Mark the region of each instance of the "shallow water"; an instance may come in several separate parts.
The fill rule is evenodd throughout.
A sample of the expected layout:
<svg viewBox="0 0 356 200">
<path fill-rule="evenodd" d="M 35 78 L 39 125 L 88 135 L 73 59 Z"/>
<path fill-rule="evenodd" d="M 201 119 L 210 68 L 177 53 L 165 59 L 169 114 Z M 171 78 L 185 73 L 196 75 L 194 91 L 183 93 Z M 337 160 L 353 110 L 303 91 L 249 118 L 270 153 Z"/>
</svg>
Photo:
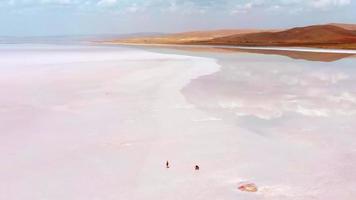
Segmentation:
<svg viewBox="0 0 356 200">
<path fill-rule="evenodd" d="M 238 54 L 220 55 L 216 56 L 222 66 L 220 71 L 194 80 L 187 86 L 182 91 L 188 101 L 200 109 L 210 114 L 211 119 L 218 120 L 234 125 L 255 136 L 253 140 L 246 139 L 246 134 L 234 133 L 238 135 L 243 143 L 239 155 L 243 154 L 244 164 L 249 165 L 245 171 L 258 182 L 267 183 L 262 192 L 267 199 L 351 199 L 355 197 L 356 172 L 354 170 L 356 163 L 356 137 L 355 133 L 356 125 L 356 58 L 346 58 L 332 62 L 317 62 L 298 60 L 276 55 Z"/>
</svg>

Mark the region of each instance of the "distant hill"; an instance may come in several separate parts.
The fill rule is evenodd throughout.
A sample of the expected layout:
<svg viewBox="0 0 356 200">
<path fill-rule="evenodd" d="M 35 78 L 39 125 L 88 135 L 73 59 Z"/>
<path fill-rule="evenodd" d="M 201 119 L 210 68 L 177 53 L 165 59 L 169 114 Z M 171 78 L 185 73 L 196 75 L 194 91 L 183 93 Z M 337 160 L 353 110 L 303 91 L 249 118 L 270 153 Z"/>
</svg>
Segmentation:
<svg viewBox="0 0 356 200">
<path fill-rule="evenodd" d="M 225 45 L 248 46 L 292 46 L 315 47 L 338 48 L 344 48 L 349 49 L 356 48 L 356 31 L 350 30 L 345 29 L 338 26 L 330 25 L 316 25 L 314 26 L 303 27 L 293 28 L 288 30 L 276 32 L 266 32 L 254 33 L 239 35 L 233 35 L 225 37 L 215 38 L 211 40 L 203 42 L 205 44 Z"/>
<path fill-rule="evenodd" d="M 356 32 L 356 24 L 351 24 L 337 23 L 330 23 L 329 25 L 337 26 L 348 30 L 355 30 Z"/>
<path fill-rule="evenodd" d="M 248 29 L 230 29 L 224 30 L 202 31 L 189 32 L 141 37 L 136 37 L 120 38 L 110 41 L 110 43 L 149 44 L 169 44 L 192 45 L 219 45 L 242 46 L 273 46 L 296 47 L 311 47 L 326 48 L 349 49 L 356 49 L 356 25 L 348 24 L 328 24 L 324 25 L 319 25 L 300 27 L 284 30 L 270 30 Z"/>
<path fill-rule="evenodd" d="M 188 39 L 212 39 L 220 37 L 223 37 L 231 35 L 235 35 L 253 33 L 266 31 L 270 31 L 273 32 L 278 30 L 269 30 L 249 29 L 222 29 L 220 30 L 201 31 L 197 31 L 178 33 L 170 35 L 169 36 L 169 37 L 174 38 L 178 38 L 190 40 Z"/>
<path fill-rule="evenodd" d="M 197 42 L 209 40 L 216 38 L 223 37 L 231 35 L 237 35 L 244 34 L 261 32 L 265 31 L 269 31 L 273 32 L 278 30 L 268 30 L 248 29 L 221 29 L 223 30 L 200 31 L 195 31 L 179 33 L 162 35 L 149 36 L 143 37 L 129 36 L 125 38 L 119 38 L 111 42 L 122 43 L 120 42 L 129 43 L 134 43 L 155 44 L 182 44 L 192 42 Z"/>
</svg>

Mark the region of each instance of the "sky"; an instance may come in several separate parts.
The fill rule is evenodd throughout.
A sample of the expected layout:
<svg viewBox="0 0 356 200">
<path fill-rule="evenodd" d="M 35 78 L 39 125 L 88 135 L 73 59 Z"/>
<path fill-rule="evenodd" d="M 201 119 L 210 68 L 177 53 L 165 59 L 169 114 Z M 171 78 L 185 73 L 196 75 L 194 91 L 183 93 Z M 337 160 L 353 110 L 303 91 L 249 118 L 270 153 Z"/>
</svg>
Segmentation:
<svg viewBox="0 0 356 200">
<path fill-rule="evenodd" d="M 356 23 L 356 0 L 229 0 L 0 0 L 0 36 L 40 36 L 118 34 L 149 32 L 161 33 L 230 28 L 282 28 L 334 22 L 349 23 Z"/>
</svg>

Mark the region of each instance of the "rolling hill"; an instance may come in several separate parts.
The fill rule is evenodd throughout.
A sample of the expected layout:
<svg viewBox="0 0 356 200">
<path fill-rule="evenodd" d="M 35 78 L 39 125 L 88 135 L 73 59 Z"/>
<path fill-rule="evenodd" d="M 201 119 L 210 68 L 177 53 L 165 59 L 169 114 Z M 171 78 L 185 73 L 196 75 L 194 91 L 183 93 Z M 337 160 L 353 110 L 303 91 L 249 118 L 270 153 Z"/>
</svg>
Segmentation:
<svg viewBox="0 0 356 200">
<path fill-rule="evenodd" d="M 135 37 L 123 38 L 110 41 L 110 43 L 119 44 L 158 44 L 193 45 L 216 45 L 239 46 L 252 46 L 291 47 L 310 47 L 325 48 L 348 49 L 356 49 L 356 25 L 348 24 L 328 24 L 324 25 L 317 25 L 302 27 L 298 27 L 285 30 L 280 29 L 276 30 L 241 29 L 213 30 L 215 31 L 200 31 L 171 34 L 147 37 Z"/>
<path fill-rule="evenodd" d="M 329 25 L 337 26 L 348 30 L 355 30 L 356 32 L 356 24 L 352 24 L 338 23 L 330 23 Z"/>
<path fill-rule="evenodd" d="M 337 26 L 331 25 L 314 25 L 316 26 L 301 27 L 289 29 L 284 31 L 274 32 L 267 32 L 253 33 L 241 35 L 233 35 L 225 37 L 215 38 L 211 40 L 203 42 L 204 44 L 225 45 L 248 46 L 286 46 L 309 47 L 341 48 L 356 48 L 356 31 L 352 30 L 348 30 Z"/>
<path fill-rule="evenodd" d="M 248 29 L 224 29 L 220 30 L 202 31 L 197 31 L 178 33 L 162 35 L 158 36 L 142 37 L 134 37 L 120 38 L 111 42 L 117 43 L 121 43 L 154 44 L 182 44 L 194 42 L 198 42 L 211 40 L 215 38 L 224 37 L 232 35 L 239 35 L 244 34 L 261 32 L 268 31 L 273 32 L 278 30 L 268 30 Z"/>
</svg>

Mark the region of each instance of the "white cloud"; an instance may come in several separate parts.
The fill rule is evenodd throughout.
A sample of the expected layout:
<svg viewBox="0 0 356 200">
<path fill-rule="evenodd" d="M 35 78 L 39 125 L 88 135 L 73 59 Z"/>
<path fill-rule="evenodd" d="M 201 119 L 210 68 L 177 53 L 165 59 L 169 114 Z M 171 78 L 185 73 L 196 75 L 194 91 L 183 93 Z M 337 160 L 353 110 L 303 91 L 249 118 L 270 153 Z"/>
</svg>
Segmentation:
<svg viewBox="0 0 356 200">
<path fill-rule="evenodd" d="M 12 6 L 32 5 L 56 4 L 67 5 L 78 3 L 79 3 L 78 0 L 9 0 L 5 2 L 7 3 L 5 4 Z"/>
<path fill-rule="evenodd" d="M 317 10 L 322 10 L 329 9 L 337 7 L 344 7 L 351 4 L 353 2 L 350 0 L 254 0 L 243 3 L 244 2 L 238 3 L 228 0 L 226 5 L 230 5 L 231 8 L 230 11 L 231 14 L 237 14 L 246 13 L 254 11 L 258 12 L 263 11 L 271 11 L 269 12 L 277 11 L 281 11 L 290 13 L 306 11 Z"/>
<path fill-rule="evenodd" d="M 247 3 L 242 5 L 236 5 L 235 8 L 232 9 L 231 12 L 233 14 L 246 13 L 250 11 L 254 6 L 254 3 L 252 2 Z"/>
<path fill-rule="evenodd" d="M 102 6 L 113 6 L 114 5 L 119 1 L 115 0 L 102 0 L 98 1 L 97 5 Z"/>
<path fill-rule="evenodd" d="M 69 4 L 73 3 L 73 0 L 42 0 L 39 2 L 46 4 Z"/>
<path fill-rule="evenodd" d="M 5 4 L 13 6 L 20 5 L 41 5 L 46 4 L 75 5 L 90 5 L 104 7 L 110 7 L 118 4 L 124 10 L 130 10 L 134 11 L 141 10 L 141 7 L 146 7 L 150 4 L 149 9 L 154 10 L 182 11 L 190 13 L 191 12 L 204 10 L 207 11 L 225 11 L 227 10 L 234 14 L 239 13 L 244 13 L 256 10 L 260 11 L 265 10 L 269 11 L 274 10 L 283 10 L 285 7 L 285 11 L 298 8 L 305 9 L 323 9 L 335 7 L 340 7 L 348 5 L 352 3 L 352 0 L 253 0 L 247 1 L 225 0 L 167 0 L 148 0 L 144 1 L 140 0 L 125 0 L 121 1 L 117 0 L 8 0 L 0 2 L 0 6 Z"/>
<path fill-rule="evenodd" d="M 311 0 L 311 5 L 316 8 L 329 8 L 335 6 L 343 6 L 351 4 L 351 0 L 313 0 L 312 2 Z"/>
<path fill-rule="evenodd" d="M 124 9 L 124 12 L 127 13 L 136 13 L 145 11 L 146 7 L 147 6 L 142 5 L 140 6 L 135 3 L 133 4 L 132 4 L 126 7 L 126 9 Z"/>
<path fill-rule="evenodd" d="M 48 7 L 42 5 L 55 6 L 60 6 L 65 5 L 66 8 L 72 8 L 80 10 L 101 11 L 104 9 L 108 9 L 117 13 L 135 13 L 140 12 L 163 13 L 168 13 L 182 15 L 203 15 L 211 13 L 217 13 L 237 15 L 248 13 L 262 13 L 266 12 L 271 13 L 284 13 L 289 14 L 306 12 L 310 11 L 327 10 L 337 7 L 344 7 L 351 4 L 353 0 L 252 0 L 248 1 L 226 0 L 5 0 L 2 2 L 0 1 L 0 7 L 10 6 L 18 11 L 22 8 L 29 9 L 45 9 Z"/>
</svg>

